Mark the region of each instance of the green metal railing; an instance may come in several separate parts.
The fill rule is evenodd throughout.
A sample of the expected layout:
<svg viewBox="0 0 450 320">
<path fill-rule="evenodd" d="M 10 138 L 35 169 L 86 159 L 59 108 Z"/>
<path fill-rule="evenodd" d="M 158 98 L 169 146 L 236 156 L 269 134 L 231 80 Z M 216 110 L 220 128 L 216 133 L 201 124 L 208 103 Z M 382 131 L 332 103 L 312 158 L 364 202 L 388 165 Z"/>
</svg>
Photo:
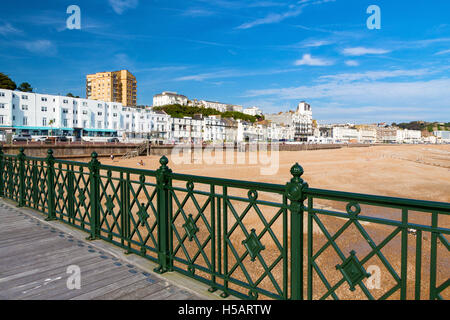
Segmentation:
<svg viewBox="0 0 450 320">
<path fill-rule="evenodd" d="M 160 158 L 160 168 L 154 171 L 102 165 L 94 152 L 89 163 L 59 160 L 54 158 L 50 149 L 46 158 L 27 157 L 22 147 L 18 155 L 4 155 L 0 149 L 0 196 L 16 201 L 19 206 L 33 208 L 47 215 L 47 220 L 59 220 L 89 233 L 89 240 L 102 239 L 157 263 L 155 271 L 160 273 L 176 271 L 207 284 L 212 292 L 220 289 L 222 298 L 231 294 L 241 298 L 302 299 L 445 299 L 450 297 L 450 263 L 448 238 L 450 234 L 450 203 L 445 203 L 375 196 L 310 188 L 302 179 L 303 169 L 297 164 L 291 168 L 292 179 L 285 185 L 261 183 L 178 174 L 170 171 L 167 157 Z M 380 270 L 380 274 L 367 272 L 373 265 Z M 371 286 L 377 275 L 382 286 Z"/>
</svg>

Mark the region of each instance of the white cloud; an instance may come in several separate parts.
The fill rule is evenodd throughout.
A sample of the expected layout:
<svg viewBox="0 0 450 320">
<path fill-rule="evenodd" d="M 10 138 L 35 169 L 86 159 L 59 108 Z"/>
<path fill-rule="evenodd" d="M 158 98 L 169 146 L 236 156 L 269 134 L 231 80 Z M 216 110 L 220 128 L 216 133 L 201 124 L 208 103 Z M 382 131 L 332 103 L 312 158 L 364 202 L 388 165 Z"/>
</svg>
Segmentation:
<svg viewBox="0 0 450 320">
<path fill-rule="evenodd" d="M 432 73 L 436 72 L 428 69 L 422 69 L 406 70 L 399 69 L 395 70 L 370 71 L 359 73 L 343 73 L 334 75 L 320 76 L 319 80 L 335 81 L 344 82 L 361 81 L 359 80 L 368 81 L 372 81 L 390 78 L 407 77 L 414 77 L 432 74 Z"/>
<path fill-rule="evenodd" d="M 437 55 L 442 55 L 450 53 L 450 50 L 442 50 L 444 51 L 440 51 L 435 54 Z"/>
<path fill-rule="evenodd" d="M 22 31 L 14 27 L 11 24 L 7 23 L 3 24 L 5 25 L 0 26 L 0 34 L 4 36 L 10 34 L 21 34 L 22 32 Z"/>
<path fill-rule="evenodd" d="M 52 41 L 48 40 L 36 40 L 34 41 L 22 41 L 18 43 L 20 47 L 21 46 L 33 53 L 49 55 L 54 55 L 57 53 L 57 49 L 55 44 Z"/>
<path fill-rule="evenodd" d="M 328 40 L 308 40 L 301 43 L 300 46 L 305 48 L 312 47 L 320 47 L 332 44 L 335 42 Z"/>
<path fill-rule="evenodd" d="M 214 11 L 202 9 L 200 8 L 191 8 L 189 9 L 188 9 L 182 13 L 183 16 L 194 17 L 204 17 L 214 15 L 215 13 Z"/>
<path fill-rule="evenodd" d="M 272 69 L 251 71 L 231 69 L 218 70 L 214 72 L 210 72 L 197 74 L 193 75 L 183 76 L 175 79 L 175 81 L 201 81 L 213 79 L 236 78 L 241 77 L 258 76 L 278 74 L 290 72 L 297 72 L 299 68 L 292 68 L 290 69 Z"/>
<path fill-rule="evenodd" d="M 281 14 L 276 13 L 272 13 L 263 18 L 257 19 L 253 21 L 245 23 L 237 27 L 237 29 L 247 29 L 252 28 L 259 25 L 277 23 L 282 21 L 288 18 L 298 16 L 302 11 L 302 7 L 299 7 Z"/>
<path fill-rule="evenodd" d="M 346 48 L 342 51 L 344 55 L 355 56 L 359 56 L 371 54 L 377 55 L 389 53 L 390 52 L 389 50 L 373 48 L 358 47 L 354 47 L 352 48 Z"/>
<path fill-rule="evenodd" d="M 345 64 L 348 66 L 359 66 L 360 64 L 358 61 L 354 60 L 349 60 L 345 61 Z"/>
<path fill-rule="evenodd" d="M 303 10 L 306 6 L 313 5 L 317 5 L 330 2 L 335 2 L 335 0 L 301 0 L 297 2 L 297 6 L 293 5 L 289 5 L 289 11 L 282 13 L 269 13 L 266 17 L 257 19 L 253 21 L 245 23 L 237 27 L 237 29 L 247 29 L 255 27 L 260 25 L 267 24 L 278 23 L 288 18 L 295 17 L 301 14 Z"/>
<path fill-rule="evenodd" d="M 295 63 L 294 64 L 298 66 L 304 65 L 313 66 L 328 66 L 334 64 L 334 62 L 330 60 L 318 58 L 314 58 L 309 54 L 304 54 L 302 58 L 302 59 L 295 61 Z"/>
<path fill-rule="evenodd" d="M 115 12 L 120 15 L 121 14 L 128 9 L 133 9 L 137 7 L 139 3 L 139 0 L 108 0 L 109 3 Z"/>
</svg>

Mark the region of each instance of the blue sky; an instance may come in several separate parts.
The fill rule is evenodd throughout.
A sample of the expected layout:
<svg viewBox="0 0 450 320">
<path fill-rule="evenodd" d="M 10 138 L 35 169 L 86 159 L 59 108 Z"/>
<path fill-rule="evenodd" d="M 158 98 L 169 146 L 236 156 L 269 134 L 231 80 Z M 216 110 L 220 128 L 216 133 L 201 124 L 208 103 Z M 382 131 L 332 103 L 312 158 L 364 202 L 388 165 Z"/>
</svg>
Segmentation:
<svg viewBox="0 0 450 320">
<path fill-rule="evenodd" d="M 73 1 L 22 1 L 20 5 L 5 1 L 0 12 L 0 72 L 6 73 L 18 83 L 29 81 L 37 92 L 56 94 L 71 93 L 85 97 L 85 74 L 128 68 L 138 79 L 138 104 L 151 105 L 153 95 L 162 91 L 176 91 L 189 97 L 250 106 L 258 106 L 268 113 L 294 109 L 298 101 L 305 100 L 312 104 L 314 118 L 323 123 L 336 122 L 370 123 L 379 121 L 396 122 L 418 120 L 450 122 L 450 0 L 413 1 L 343 0 L 243 0 L 239 1 L 225 0 L 107 0 Z M 81 30 L 66 29 L 67 6 L 77 4 L 81 10 Z M 378 5 L 381 10 L 381 30 L 369 30 L 366 25 L 368 5 Z"/>
</svg>

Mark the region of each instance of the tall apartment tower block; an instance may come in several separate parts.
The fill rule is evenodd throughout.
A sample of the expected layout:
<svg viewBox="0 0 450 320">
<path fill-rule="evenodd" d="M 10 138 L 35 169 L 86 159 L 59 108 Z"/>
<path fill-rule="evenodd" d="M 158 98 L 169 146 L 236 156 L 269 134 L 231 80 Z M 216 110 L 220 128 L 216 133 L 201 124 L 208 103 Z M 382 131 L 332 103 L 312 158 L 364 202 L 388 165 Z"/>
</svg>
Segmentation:
<svg viewBox="0 0 450 320">
<path fill-rule="evenodd" d="M 121 71 L 107 72 L 103 72 L 92 74 L 86 76 L 86 99 L 101 100 L 107 102 L 118 102 L 125 106 L 136 106 L 137 100 L 137 82 L 135 76 L 131 74 L 128 70 L 119 70 Z"/>
</svg>

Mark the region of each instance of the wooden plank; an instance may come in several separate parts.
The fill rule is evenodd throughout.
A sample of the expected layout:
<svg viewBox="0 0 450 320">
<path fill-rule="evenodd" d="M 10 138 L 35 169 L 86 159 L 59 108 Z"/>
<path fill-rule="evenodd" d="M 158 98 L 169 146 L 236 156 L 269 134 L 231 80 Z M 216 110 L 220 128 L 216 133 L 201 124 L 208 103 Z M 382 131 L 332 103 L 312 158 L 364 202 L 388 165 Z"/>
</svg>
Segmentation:
<svg viewBox="0 0 450 320">
<path fill-rule="evenodd" d="M 57 296 L 70 290 L 65 286 L 69 275 L 65 274 L 63 277 L 64 283 L 52 283 L 46 286 L 47 287 L 37 288 L 20 296 L 20 299 L 41 299 L 44 297 L 50 297 Z M 99 273 L 104 272 L 108 272 L 115 267 L 111 265 L 105 265 L 105 261 L 99 261 L 91 264 L 87 266 L 79 265 L 81 274 L 81 284 L 82 288 L 86 281 L 91 281 L 91 279 L 95 279 L 95 276 Z"/>
<path fill-rule="evenodd" d="M 9 246 L 6 248 L 2 248 L 0 256 L 0 259 L 2 259 L 9 256 L 20 255 L 35 254 L 39 251 L 48 251 L 60 247 L 65 247 L 70 246 L 70 242 L 65 241 L 61 241 L 57 238 L 45 238 L 38 241 L 32 241 L 28 243 L 21 243 L 14 245 Z"/>
<path fill-rule="evenodd" d="M 55 256 L 55 259 L 61 260 L 66 259 L 75 251 L 79 249 L 78 247 L 63 247 L 61 248 L 57 248 L 50 252 L 50 251 L 39 253 L 35 255 L 24 256 L 20 256 L 20 255 L 5 259 L 6 258 L 2 259 L 2 264 L 0 264 L 0 271 L 3 275 L 12 273 L 10 272 L 15 272 L 15 270 L 32 266 L 38 267 L 43 264 L 43 265 L 47 264 L 47 261 L 50 256 Z"/>
<path fill-rule="evenodd" d="M 132 277 L 130 273 L 130 276 L 123 279 L 89 292 L 72 298 L 74 300 L 84 300 L 88 299 L 105 300 L 112 300 L 116 299 L 121 296 L 134 291 L 140 288 L 153 285 L 150 282 L 146 281 L 146 277 L 142 275 L 133 275 Z"/>
<path fill-rule="evenodd" d="M 85 280 L 85 284 L 82 283 L 81 290 L 74 290 L 68 291 L 55 297 L 51 297 L 50 299 L 76 299 L 80 296 L 86 294 L 85 299 L 89 299 L 88 297 L 90 292 L 94 291 L 96 295 L 104 294 L 105 292 L 102 293 L 94 290 L 101 288 L 102 289 L 113 283 L 117 282 L 125 278 L 133 277 L 133 275 L 127 270 L 123 268 L 117 268 L 106 272 L 102 272 L 94 277 L 87 280 Z"/>
<path fill-rule="evenodd" d="M 129 280 L 133 279 L 135 281 L 127 285 L 126 283 L 120 282 L 120 286 L 118 289 L 112 290 L 102 295 L 95 297 L 96 300 L 115 300 L 134 291 L 142 288 L 148 286 L 155 284 L 161 281 L 161 279 L 156 279 L 146 277 L 143 279 L 136 280 L 133 276 L 133 278 L 129 278 Z M 147 281 L 150 279 L 152 281 Z"/>
<path fill-rule="evenodd" d="M 173 293 L 167 290 L 161 290 L 156 292 L 155 292 L 141 298 L 141 300 L 165 300 Z"/>
</svg>

